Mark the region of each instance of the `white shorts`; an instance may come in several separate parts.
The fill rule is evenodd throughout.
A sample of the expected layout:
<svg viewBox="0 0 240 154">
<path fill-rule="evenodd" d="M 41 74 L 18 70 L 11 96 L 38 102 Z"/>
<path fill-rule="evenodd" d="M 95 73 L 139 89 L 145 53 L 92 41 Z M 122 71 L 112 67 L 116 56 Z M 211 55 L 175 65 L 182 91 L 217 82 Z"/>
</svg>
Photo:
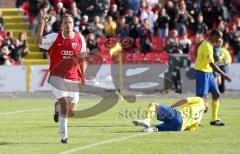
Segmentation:
<svg viewBox="0 0 240 154">
<path fill-rule="evenodd" d="M 52 90 L 54 94 L 57 99 L 64 97 L 68 97 L 72 98 L 71 104 L 72 103 L 77 104 L 79 101 L 79 92 L 66 91 L 60 90 L 52 86 Z M 74 82 L 74 81 L 65 80 L 65 81 Z"/>
</svg>

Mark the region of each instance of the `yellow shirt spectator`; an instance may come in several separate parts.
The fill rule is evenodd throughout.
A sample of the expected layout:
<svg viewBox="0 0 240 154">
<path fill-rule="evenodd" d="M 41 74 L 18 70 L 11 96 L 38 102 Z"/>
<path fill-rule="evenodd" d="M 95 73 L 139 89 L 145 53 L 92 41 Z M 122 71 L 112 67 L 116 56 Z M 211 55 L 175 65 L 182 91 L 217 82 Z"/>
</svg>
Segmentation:
<svg viewBox="0 0 240 154">
<path fill-rule="evenodd" d="M 104 25 L 104 31 L 106 36 L 115 36 L 116 35 L 116 31 L 117 25 L 115 21 L 113 21 L 111 16 L 108 16 L 107 21 Z"/>
</svg>

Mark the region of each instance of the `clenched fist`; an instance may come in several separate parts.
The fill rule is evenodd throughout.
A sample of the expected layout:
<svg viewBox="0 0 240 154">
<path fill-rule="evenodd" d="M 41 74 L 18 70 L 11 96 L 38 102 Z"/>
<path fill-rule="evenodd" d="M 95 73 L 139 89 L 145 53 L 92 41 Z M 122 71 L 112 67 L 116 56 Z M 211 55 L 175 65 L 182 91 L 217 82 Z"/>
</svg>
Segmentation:
<svg viewBox="0 0 240 154">
<path fill-rule="evenodd" d="M 45 24 L 48 22 L 49 18 L 50 17 L 46 14 L 44 14 L 43 16 L 42 14 L 41 21 L 44 25 Z"/>
</svg>

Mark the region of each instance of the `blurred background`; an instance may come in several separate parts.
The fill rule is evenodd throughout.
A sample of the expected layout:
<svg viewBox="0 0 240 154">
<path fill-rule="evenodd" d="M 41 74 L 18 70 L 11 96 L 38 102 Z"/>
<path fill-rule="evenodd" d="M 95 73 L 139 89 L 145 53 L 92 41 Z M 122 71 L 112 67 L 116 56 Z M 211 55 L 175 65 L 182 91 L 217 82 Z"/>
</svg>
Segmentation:
<svg viewBox="0 0 240 154">
<path fill-rule="evenodd" d="M 50 18 L 44 30 L 44 35 L 61 30 L 60 23 L 62 14 L 69 13 L 74 17 L 74 32 L 80 32 L 84 35 L 89 53 L 88 59 L 89 69 L 89 74 L 87 78 L 90 84 L 107 88 L 114 88 L 110 67 L 113 65 L 119 65 L 119 59 L 114 59 L 109 52 L 110 48 L 106 45 L 110 41 L 117 43 L 125 39 L 132 40 L 128 47 L 124 48 L 122 56 L 123 60 L 123 66 L 133 65 L 140 68 L 148 67 L 154 69 L 158 66 L 168 66 L 165 70 L 157 70 L 161 77 L 169 79 L 173 81 L 172 91 L 181 93 L 184 92 L 194 92 L 193 72 L 192 67 L 194 64 L 198 46 L 202 41 L 207 39 L 213 28 L 219 28 L 223 33 L 223 44 L 214 49 L 214 55 L 217 64 L 233 78 L 233 82 L 227 83 L 218 75 L 215 76 L 222 93 L 226 90 L 240 90 L 240 72 L 239 68 L 240 52 L 240 0 L 122 0 L 19 0 L 13 1 L 1 0 L 0 6 L 0 92 L 26 92 L 51 91 L 47 81 L 49 75 L 48 66 L 48 54 L 46 50 L 40 48 L 34 43 L 34 39 L 42 14 L 48 14 Z M 99 68 L 100 65 L 102 67 L 95 76 L 91 71 Z M 166 82 L 162 81 L 163 88 L 169 88 Z M 151 80 L 155 74 L 150 74 L 146 77 Z M 144 86 L 150 86 L 146 82 Z"/>
</svg>

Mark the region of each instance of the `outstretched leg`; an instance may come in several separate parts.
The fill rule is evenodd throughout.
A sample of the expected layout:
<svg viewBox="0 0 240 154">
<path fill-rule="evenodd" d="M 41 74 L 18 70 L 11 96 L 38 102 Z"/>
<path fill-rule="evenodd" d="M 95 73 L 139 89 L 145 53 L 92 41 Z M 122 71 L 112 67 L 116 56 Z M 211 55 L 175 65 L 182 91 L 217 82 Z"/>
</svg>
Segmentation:
<svg viewBox="0 0 240 154">
<path fill-rule="evenodd" d="M 152 118 L 155 118 L 156 116 L 156 112 L 159 108 L 159 104 L 157 103 L 150 103 L 148 107 L 147 115 L 146 119 L 142 120 L 138 119 L 135 119 L 131 122 L 133 122 L 133 124 L 141 126 L 144 126 L 146 128 L 150 128 L 150 126 Z"/>
</svg>

